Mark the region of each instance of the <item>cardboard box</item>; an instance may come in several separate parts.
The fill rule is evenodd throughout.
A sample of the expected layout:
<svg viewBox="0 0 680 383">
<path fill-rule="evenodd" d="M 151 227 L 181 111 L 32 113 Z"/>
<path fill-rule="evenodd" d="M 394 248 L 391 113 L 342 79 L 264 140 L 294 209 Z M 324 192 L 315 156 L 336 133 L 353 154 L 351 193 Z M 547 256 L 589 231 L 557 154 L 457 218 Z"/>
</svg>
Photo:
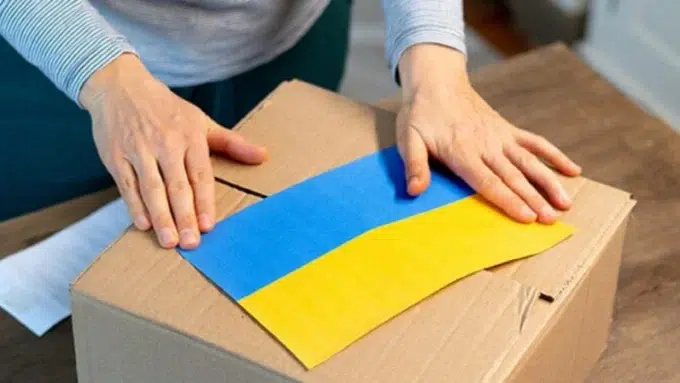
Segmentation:
<svg viewBox="0 0 680 383">
<path fill-rule="evenodd" d="M 578 227 L 575 235 L 545 253 L 473 274 L 449 286 L 392 319 L 319 366 L 307 371 L 292 355 L 233 302 L 183 259 L 177 251 L 159 249 L 152 234 L 130 230 L 107 250 L 72 284 L 73 322 L 79 382 L 275 382 L 294 381 L 327 382 L 469 381 L 570 382 L 583 380 L 603 350 L 608 336 L 626 223 L 634 202 L 628 193 L 584 178 L 563 179 L 575 202 L 562 219 Z M 219 217 L 226 216 L 313 175 L 394 143 L 394 113 L 362 104 L 295 80 L 281 85 L 236 127 L 246 138 L 269 147 L 270 160 L 259 167 L 243 166 L 215 157 L 216 192 Z"/>
</svg>

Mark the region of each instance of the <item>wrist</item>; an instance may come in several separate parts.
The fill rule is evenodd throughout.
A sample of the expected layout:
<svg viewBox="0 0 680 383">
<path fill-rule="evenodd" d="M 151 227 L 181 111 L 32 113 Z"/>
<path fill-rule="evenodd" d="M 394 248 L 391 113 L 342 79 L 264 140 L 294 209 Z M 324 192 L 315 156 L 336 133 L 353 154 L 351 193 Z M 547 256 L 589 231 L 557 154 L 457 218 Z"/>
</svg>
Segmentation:
<svg viewBox="0 0 680 383">
<path fill-rule="evenodd" d="M 403 99 L 409 100 L 417 90 L 423 88 L 449 88 L 469 85 L 465 55 L 458 50 L 438 44 L 423 43 L 414 45 L 405 50 L 399 61 L 398 69 L 402 87 Z"/>
<path fill-rule="evenodd" d="M 78 101 L 85 109 L 89 111 L 96 101 L 100 99 L 113 90 L 123 87 L 128 83 L 132 82 L 138 82 L 146 76 L 150 76 L 140 59 L 135 55 L 131 53 L 124 53 L 96 71 L 83 85 L 78 97 Z"/>
</svg>

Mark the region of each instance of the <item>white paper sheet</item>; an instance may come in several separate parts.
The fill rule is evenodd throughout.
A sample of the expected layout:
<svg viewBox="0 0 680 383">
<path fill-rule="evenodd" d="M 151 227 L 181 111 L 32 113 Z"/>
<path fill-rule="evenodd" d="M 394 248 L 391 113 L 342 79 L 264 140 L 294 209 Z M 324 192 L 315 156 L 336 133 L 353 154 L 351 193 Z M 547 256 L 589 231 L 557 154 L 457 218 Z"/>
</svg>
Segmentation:
<svg viewBox="0 0 680 383">
<path fill-rule="evenodd" d="M 46 239 L 28 248 L 0 260 L 0 306 L 35 334 L 41 336 L 71 314 L 69 292 L 70 284 L 104 249 L 121 236 L 131 223 L 123 201 L 119 199 L 107 204 L 88 216 Z"/>
</svg>

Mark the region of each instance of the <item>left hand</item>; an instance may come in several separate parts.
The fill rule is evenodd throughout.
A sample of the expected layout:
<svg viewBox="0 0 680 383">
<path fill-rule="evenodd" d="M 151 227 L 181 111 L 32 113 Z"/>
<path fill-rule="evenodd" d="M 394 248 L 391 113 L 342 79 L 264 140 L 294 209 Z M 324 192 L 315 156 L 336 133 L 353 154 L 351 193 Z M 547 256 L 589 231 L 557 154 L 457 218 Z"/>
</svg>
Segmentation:
<svg viewBox="0 0 680 383">
<path fill-rule="evenodd" d="M 425 191 L 430 182 L 429 155 L 433 156 L 464 180 L 483 197 L 513 218 L 521 222 L 537 221 L 548 224 L 553 223 L 558 217 L 556 209 L 563 210 L 570 208 L 571 201 L 555 174 L 541 159 L 566 175 L 573 176 L 580 174 L 580 168 L 556 147 L 542 137 L 513 126 L 488 105 L 471 86 L 467 75 L 465 58 L 459 51 L 433 44 L 419 44 L 408 49 L 400 59 L 399 70 L 403 90 L 402 105 L 397 120 L 397 141 L 400 154 L 404 160 L 409 194 L 416 195 Z M 541 188 L 545 198 L 537 188 Z"/>
</svg>

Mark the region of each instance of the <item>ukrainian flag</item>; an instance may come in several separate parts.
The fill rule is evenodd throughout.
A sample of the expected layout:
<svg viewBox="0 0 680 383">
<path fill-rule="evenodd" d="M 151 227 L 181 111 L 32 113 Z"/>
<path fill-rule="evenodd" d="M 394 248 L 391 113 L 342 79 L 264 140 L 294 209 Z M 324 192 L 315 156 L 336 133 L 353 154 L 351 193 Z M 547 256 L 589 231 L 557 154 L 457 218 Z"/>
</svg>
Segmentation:
<svg viewBox="0 0 680 383">
<path fill-rule="evenodd" d="M 414 198 L 406 194 L 403 164 L 395 147 L 390 147 L 304 181 L 267 198 L 225 219 L 203 238 L 200 248 L 182 252 L 185 258 L 235 300 L 298 358 L 308 368 L 316 366 L 392 317 L 456 280 L 483 269 L 544 251 L 572 234 L 574 228 L 562 223 L 551 225 L 517 223 L 487 204 L 464 182 L 446 172 L 433 171 L 431 184 L 424 194 Z"/>
</svg>

